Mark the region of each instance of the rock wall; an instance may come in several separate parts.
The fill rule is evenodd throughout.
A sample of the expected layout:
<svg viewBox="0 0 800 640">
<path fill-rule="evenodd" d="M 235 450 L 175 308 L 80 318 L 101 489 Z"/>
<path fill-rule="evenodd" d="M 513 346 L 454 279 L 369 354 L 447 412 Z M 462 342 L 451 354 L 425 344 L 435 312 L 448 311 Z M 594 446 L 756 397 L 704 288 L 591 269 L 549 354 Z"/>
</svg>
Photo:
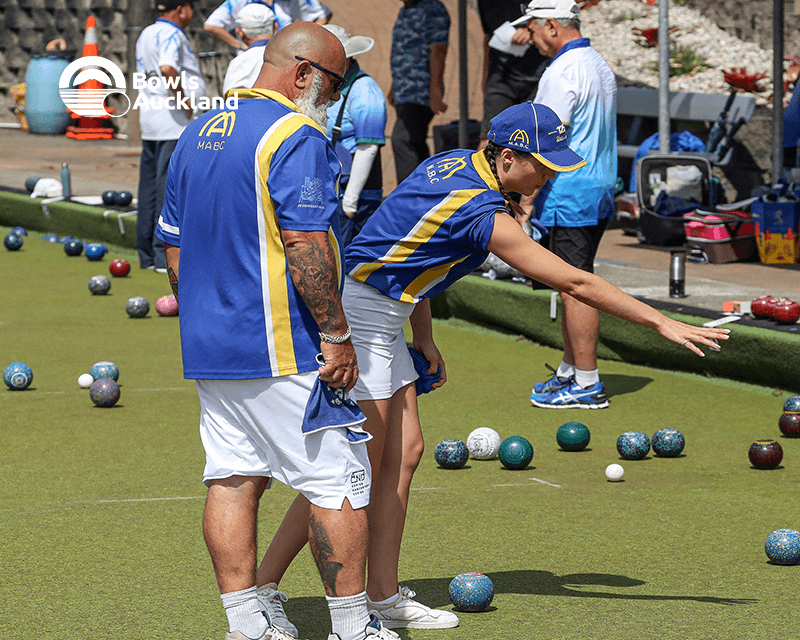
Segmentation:
<svg viewBox="0 0 800 640">
<path fill-rule="evenodd" d="M 773 20 L 774 0 L 685 0 L 685 6 L 696 9 L 728 33 L 742 40 L 758 44 L 762 49 L 769 50 L 773 47 Z M 784 0 L 784 50 L 786 54 L 800 58 L 800 10 L 795 13 L 795 4 L 800 9 L 800 3 L 793 0 Z"/>
<path fill-rule="evenodd" d="M 715 171 L 726 185 L 730 197 L 732 191 L 737 196 L 732 199 L 741 199 L 749 196 L 749 188 L 770 181 L 772 167 L 773 115 L 772 108 L 758 107 L 752 120 L 736 134 L 741 144 L 736 146 L 734 159 L 736 163 L 747 165 L 751 168 L 745 171 L 727 171 L 725 178 L 717 167 Z M 686 6 L 697 10 L 724 30 L 742 40 L 758 44 L 762 49 L 771 50 L 773 46 L 773 22 L 774 0 L 686 0 Z M 784 55 L 800 58 L 800 0 L 784 0 Z M 734 189 L 731 183 L 739 185 L 740 189 Z M 735 67 L 735 60 L 730 64 Z"/>
</svg>

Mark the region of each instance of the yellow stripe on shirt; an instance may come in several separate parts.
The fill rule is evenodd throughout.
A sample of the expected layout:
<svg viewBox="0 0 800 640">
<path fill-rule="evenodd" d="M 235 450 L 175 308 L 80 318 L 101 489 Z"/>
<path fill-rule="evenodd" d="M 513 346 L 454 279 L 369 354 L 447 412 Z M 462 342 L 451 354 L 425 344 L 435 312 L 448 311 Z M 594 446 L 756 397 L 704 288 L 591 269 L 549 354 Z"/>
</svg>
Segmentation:
<svg viewBox="0 0 800 640">
<path fill-rule="evenodd" d="M 419 301 L 419 295 L 429 289 L 435 284 L 445 278 L 451 269 L 469 256 L 465 256 L 457 260 L 435 267 L 424 272 L 409 284 L 401 295 L 400 301 L 415 303 Z"/>
<path fill-rule="evenodd" d="M 473 165 L 479 175 L 486 183 L 489 188 L 495 191 L 500 191 L 500 186 L 491 169 L 491 167 L 483 151 L 477 151 L 472 156 Z"/>
<path fill-rule="evenodd" d="M 257 151 L 260 192 L 260 204 L 263 212 L 264 232 L 262 251 L 266 252 L 266 273 L 262 262 L 262 286 L 265 292 L 265 314 L 270 342 L 270 352 L 274 354 L 273 369 L 280 375 L 287 375 L 297 373 L 298 369 L 294 351 L 294 344 L 289 302 L 287 262 L 274 203 L 269 193 L 267 182 L 272 157 L 282 143 L 304 126 L 311 126 L 322 131 L 308 116 L 297 114 L 288 114 L 279 120 L 268 130 Z"/>
<path fill-rule="evenodd" d="M 470 189 L 451 192 L 421 217 L 418 222 L 408 235 L 392 246 L 386 254 L 375 262 L 360 264 L 349 273 L 356 281 L 365 282 L 370 275 L 376 271 L 384 264 L 396 264 L 404 262 L 422 245 L 429 241 L 439 230 L 444 223 L 465 203 L 485 191 L 485 189 Z"/>
<path fill-rule="evenodd" d="M 342 278 L 343 262 L 341 252 L 341 248 L 332 228 L 329 228 L 328 233 L 328 238 L 330 243 L 333 248 L 337 277 L 337 281 L 341 282 Z"/>
</svg>

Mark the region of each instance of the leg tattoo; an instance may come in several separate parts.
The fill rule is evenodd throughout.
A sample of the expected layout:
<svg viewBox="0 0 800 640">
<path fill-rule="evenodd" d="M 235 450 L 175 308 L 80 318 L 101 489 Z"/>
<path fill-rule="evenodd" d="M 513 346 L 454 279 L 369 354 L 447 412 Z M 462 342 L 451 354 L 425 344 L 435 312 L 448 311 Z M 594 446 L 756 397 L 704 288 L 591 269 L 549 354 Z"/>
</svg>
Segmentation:
<svg viewBox="0 0 800 640">
<path fill-rule="evenodd" d="M 340 563 L 330 559 L 334 552 L 329 540 L 327 531 L 323 523 L 319 522 L 312 513 L 310 516 L 310 526 L 311 532 L 310 541 L 310 547 L 326 591 L 333 597 L 337 597 L 336 580 L 339 572 L 344 566 Z"/>
</svg>

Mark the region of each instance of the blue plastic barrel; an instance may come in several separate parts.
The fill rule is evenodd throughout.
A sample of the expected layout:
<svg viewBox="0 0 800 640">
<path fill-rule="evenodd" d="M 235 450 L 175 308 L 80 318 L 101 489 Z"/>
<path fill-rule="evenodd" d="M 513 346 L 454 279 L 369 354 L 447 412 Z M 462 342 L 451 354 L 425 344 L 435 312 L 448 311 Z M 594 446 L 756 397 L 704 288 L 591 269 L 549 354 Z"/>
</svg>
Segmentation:
<svg viewBox="0 0 800 640">
<path fill-rule="evenodd" d="M 26 89 L 25 110 L 31 132 L 43 134 L 61 134 L 65 133 L 70 120 L 66 107 L 59 94 L 59 81 L 61 74 L 68 65 L 71 57 L 54 51 L 33 56 L 28 66 L 26 74 Z"/>
</svg>

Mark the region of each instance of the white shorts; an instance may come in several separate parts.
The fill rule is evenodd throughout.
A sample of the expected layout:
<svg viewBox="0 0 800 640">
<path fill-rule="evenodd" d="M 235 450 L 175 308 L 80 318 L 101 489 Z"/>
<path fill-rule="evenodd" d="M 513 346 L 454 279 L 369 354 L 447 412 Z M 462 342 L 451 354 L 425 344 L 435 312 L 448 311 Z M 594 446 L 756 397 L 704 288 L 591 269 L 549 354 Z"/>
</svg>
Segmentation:
<svg viewBox="0 0 800 640">
<path fill-rule="evenodd" d="M 356 401 L 388 399 L 399 389 L 415 381 L 418 377 L 406 344 L 403 328 L 416 304 L 391 299 L 372 287 L 346 276 L 342 299 L 345 314 L 353 332 L 351 338 L 358 359 L 359 375 L 357 383 L 349 395 Z"/>
<path fill-rule="evenodd" d="M 204 483 L 233 476 L 255 476 L 275 478 L 304 495 L 313 504 L 326 509 L 341 509 L 346 497 L 354 509 L 368 505 L 371 485 L 371 470 L 365 443 L 349 443 L 345 428 L 329 428 L 303 435 L 301 429 L 306 405 L 318 373 L 313 372 L 257 380 L 196 380 L 201 408 L 200 433 L 206 456 L 206 465 L 203 473 Z"/>
</svg>

